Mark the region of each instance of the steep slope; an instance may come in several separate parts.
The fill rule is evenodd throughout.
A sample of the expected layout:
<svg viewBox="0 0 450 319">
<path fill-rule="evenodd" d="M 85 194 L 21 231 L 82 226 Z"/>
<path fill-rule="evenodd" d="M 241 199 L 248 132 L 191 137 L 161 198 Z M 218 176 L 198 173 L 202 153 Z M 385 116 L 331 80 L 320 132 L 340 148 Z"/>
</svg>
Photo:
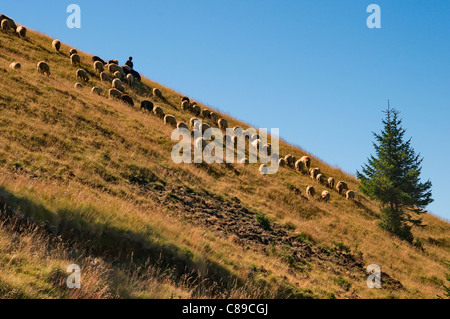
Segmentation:
<svg viewBox="0 0 450 319">
<path fill-rule="evenodd" d="M 65 251 L 51 261 L 60 265 L 76 260 L 82 269 L 89 269 L 89 259 L 98 258 L 109 271 L 93 276 L 94 280 L 102 280 L 112 289 L 104 294 L 88 291 L 82 296 L 97 297 L 211 297 L 386 298 L 433 298 L 440 293 L 445 271 L 443 260 L 450 259 L 450 225 L 429 214 L 423 218 L 427 228 L 416 231 L 415 236 L 422 240 L 423 250 L 400 241 L 377 227 L 377 204 L 358 194 L 355 202 L 349 202 L 332 190 L 330 202 L 326 203 L 305 197 L 306 186 L 313 184 L 319 193 L 327 188 L 290 168 L 282 168 L 273 176 L 259 175 L 258 165 L 216 164 L 174 164 L 169 156 L 174 143 L 170 138 L 172 129 L 152 114 L 106 97 L 109 84 L 100 82 L 93 69 L 91 56 L 79 51 L 84 69 L 88 71 L 91 79 L 81 90 L 74 89 L 77 67 L 70 64 L 67 44 L 58 53 L 51 48 L 52 38 L 30 30 L 25 40 L 7 32 L 0 35 L 0 201 L 5 210 L 4 215 L 32 224 L 43 222 L 42 230 L 52 241 L 59 237 Z M 143 77 L 143 82 L 125 91 L 138 103 L 146 98 L 181 120 L 188 123 L 192 115 L 180 109 L 181 94 Z M 0 278 L 1 296 L 22 296 L 55 297 L 68 296 L 62 287 L 53 295 L 45 292 L 31 293 L 15 280 L 17 272 L 11 271 Z M 26 275 L 36 278 L 36 286 L 42 285 L 38 278 L 46 278 L 50 261 L 39 262 L 19 246 L 22 262 L 34 270 Z M 358 183 L 355 178 L 310 155 L 313 167 L 319 167 L 324 174 L 348 182 L 350 189 L 358 190 Z M 383 272 L 383 289 L 367 289 L 365 267 L 370 264 L 379 264 Z M 301 156 L 308 152 L 281 141 L 279 153 Z M 36 73 L 36 63 L 42 60 L 49 62 L 52 75 L 48 77 Z M 2 268 L 13 270 L 7 248 L 1 248 Z M 10 247 L 8 234 L 15 230 L 2 230 L 3 247 Z M 234 126 L 249 127 L 226 114 L 222 114 Z M 22 69 L 16 72 L 7 67 L 14 61 L 22 62 Z M 94 85 L 104 89 L 101 97 L 89 93 Z M 153 97 L 152 90 L 155 86 L 162 91 L 163 99 Z M 171 270 L 173 280 L 161 272 Z M 209 125 L 217 126 L 209 119 L 204 119 Z M 135 270 L 149 268 L 148 272 Z"/>
</svg>

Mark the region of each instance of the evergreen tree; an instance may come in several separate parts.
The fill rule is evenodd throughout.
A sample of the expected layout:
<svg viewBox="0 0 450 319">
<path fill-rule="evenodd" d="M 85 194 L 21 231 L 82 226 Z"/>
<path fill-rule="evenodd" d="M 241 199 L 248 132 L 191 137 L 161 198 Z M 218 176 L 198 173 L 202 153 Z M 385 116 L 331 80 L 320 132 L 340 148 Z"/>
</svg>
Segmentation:
<svg viewBox="0 0 450 319">
<path fill-rule="evenodd" d="M 402 121 L 399 117 L 399 112 L 388 105 L 383 122 L 384 128 L 380 134 L 374 133 L 375 140 L 374 145 L 376 156 L 370 156 L 368 163 L 363 165 L 361 172 L 357 171 L 357 177 L 361 180 L 360 187 L 361 192 L 373 199 L 379 200 L 381 204 L 381 221 L 379 225 L 386 230 L 409 242 L 413 241 L 411 230 L 412 226 L 424 226 L 420 217 L 413 218 L 411 213 L 418 215 L 424 212 L 424 208 L 433 201 L 431 197 L 431 181 L 422 183 L 420 179 L 422 158 L 420 154 L 416 155 L 414 150 L 411 146 L 411 139 L 403 140 L 406 130 L 401 127 Z"/>
</svg>

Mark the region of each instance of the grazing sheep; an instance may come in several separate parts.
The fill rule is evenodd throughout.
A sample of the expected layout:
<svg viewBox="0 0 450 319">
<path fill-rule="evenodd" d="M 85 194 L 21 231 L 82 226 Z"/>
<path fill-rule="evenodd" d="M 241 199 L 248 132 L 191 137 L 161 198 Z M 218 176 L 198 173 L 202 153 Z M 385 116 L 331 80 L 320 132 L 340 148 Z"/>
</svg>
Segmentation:
<svg viewBox="0 0 450 319">
<path fill-rule="evenodd" d="M 17 28 L 17 26 L 13 19 L 9 18 L 9 17 L 2 14 L 0 14 L 0 21 L 7 20 L 8 22 L 9 28 L 15 31 Z"/>
<path fill-rule="evenodd" d="M 336 186 L 336 189 L 340 195 L 341 195 L 344 190 L 348 190 L 348 188 L 347 183 L 343 182 L 344 181 L 339 181 Z"/>
<path fill-rule="evenodd" d="M 153 111 L 154 115 L 162 119 L 164 118 L 165 114 L 163 110 L 160 106 L 155 106 L 153 109 Z"/>
<path fill-rule="evenodd" d="M 177 128 L 180 129 L 184 129 L 189 130 L 189 126 L 185 123 L 180 121 L 180 122 L 177 123 Z"/>
<path fill-rule="evenodd" d="M 83 88 L 82 84 L 77 82 L 76 84 L 75 82 L 74 88 L 77 89 L 82 89 Z"/>
<path fill-rule="evenodd" d="M 331 178 L 328 178 L 327 184 L 330 189 L 333 189 L 334 188 L 335 180 L 333 177 L 329 177 Z"/>
<path fill-rule="evenodd" d="M 261 141 L 260 139 L 256 139 L 258 140 L 253 140 L 255 141 L 251 142 L 251 144 L 256 150 L 260 150 L 261 146 Z"/>
<path fill-rule="evenodd" d="M 61 42 L 58 40 L 54 40 L 52 43 L 52 45 L 53 49 L 59 52 L 61 47 Z"/>
<path fill-rule="evenodd" d="M 177 125 L 177 121 L 176 118 L 172 115 L 165 115 L 164 120 L 164 125 L 170 125 L 174 127 L 178 126 Z"/>
<path fill-rule="evenodd" d="M 130 87 L 132 86 L 134 82 L 134 78 L 132 74 L 128 74 L 126 77 L 127 83 Z"/>
<path fill-rule="evenodd" d="M 121 80 L 123 79 L 122 74 L 118 71 L 117 70 L 114 74 L 114 78 Z"/>
<path fill-rule="evenodd" d="M 76 73 L 77 79 L 79 78 L 84 81 L 87 82 L 89 81 L 89 77 L 87 72 L 86 71 L 82 69 L 78 69 Z"/>
<path fill-rule="evenodd" d="M 14 70 L 20 70 L 21 68 L 21 63 L 19 62 L 14 62 L 10 64 L 9 67 Z"/>
<path fill-rule="evenodd" d="M 287 165 L 292 167 L 294 165 L 293 156 L 291 154 L 287 154 L 289 155 L 286 155 L 284 159 L 285 159 Z"/>
<path fill-rule="evenodd" d="M 190 110 L 195 116 L 199 116 L 201 114 L 201 110 L 202 111 L 200 106 L 196 104 L 192 105 Z"/>
<path fill-rule="evenodd" d="M 47 74 L 47 76 L 50 76 L 50 69 L 49 65 L 45 62 L 44 61 L 40 61 L 37 65 L 37 67 L 38 73 L 43 74 Z"/>
<path fill-rule="evenodd" d="M 101 64 L 105 65 L 108 63 L 102 59 L 101 58 L 97 56 L 93 56 L 92 59 L 92 60 L 95 65 L 95 61 L 96 63 L 97 61 L 103 63 Z"/>
<path fill-rule="evenodd" d="M 121 67 L 116 64 L 108 64 L 108 68 L 107 68 L 110 74 L 114 75 L 116 71 L 117 72 L 120 72 L 123 78 L 125 75 L 123 68 Z"/>
<path fill-rule="evenodd" d="M 254 133 L 254 134 L 250 136 L 250 140 L 253 141 L 259 139 L 260 139 L 260 135 L 256 133 Z"/>
<path fill-rule="evenodd" d="M 19 36 L 24 38 L 25 36 L 26 38 L 27 29 L 25 27 L 21 26 L 19 26 L 16 30 L 16 31 Z"/>
<path fill-rule="evenodd" d="M 181 102 L 186 101 L 189 103 L 190 103 L 190 99 L 189 98 L 185 96 L 185 98 L 184 96 L 181 100 Z"/>
<path fill-rule="evenodd" d="M 195 147 L 201 149 L 203 151 L 207 145 L 207 141 L 202 137 L 198 137 L 195 141 Z"/>
<path fill-rule="evenodd" d="M 118 65 L 119 63 L 117 59 L 111 59 L 113 60 L 109 60 L 108 63 L 109 64 L 113 64 Z"/>
<path fill-rule="evenodd" d="M 209 118 L 211 113 L 211 111 L 206 109 L 205 108 L 202 112 L 202 117 L 207 118 Z"/>
<path fill-rule="evenodd" d="M 184 100 L 181 102 L 181 106 L 182 110 L 187 111 L 191 110 L 190 109 L 190 105 L 189 101 L 185 100 Z"/>
<path fill-rule="evenodd" d="M 152 112 L 154 107 L 154 105 L 151 101 L 145 100 L 141 102 L 141 109 L 146 110 L 150 112 Z"/>
<path fill-rule="evenodd" d="M 317 182 L 321 184 L 324 182 L 324 178 L 323 174 L 318 174 L 316 177 Z"/>
<path fill-rule="evenodd" d="M 158 98 L 162 98 L 162 93 L 160 89 L 156 88 L 154 88 L 153 91 L 153 95 Z"/>
<path fill-rule="evenodd" d="M 267 154 L 267 156 L 271 156 L 272 154 L 271 155 L 272 151 L 272 148 L 270 143 L 266 144 L 262 147 L 262 152 L 263 154 Z"/>
<path fill-rule="evenodd" d="M 262 164 L 259 169 L 260 173 L 263 175 L 264 175 L 268 174 L 268 170 L 269 170 L 267 165 L 266 164 Z"/>
<path fill-rule="evenodd" d="M 102 91 L 103 90 L 99 87 L 94 87 L 91 89 L 91 93 L 98 95 L 101 95 Z"/>
<path fill-rule="evenodd" d="M 311 164 L 311 160 L 310 157 L 306 156 L 302 156 L 300 160 L 303 162 L 306 169 L 309 169 Z"/>
<path fill-rule="evenodd" d="M 127 104 L 131 106 L 134 106 L 134 102 L 132 98 L 130 98 L 132 97 L 126 94 L 123 94 L 122 97 L 122 101 Z"/>
<path fill-rule="evenodd" d="M 226 119 L 222 118 L 220 120 L 219 118 L 218 125 L 221 130 L 226 130 L 228 127 L 228 121 Z"/>
<path fill-rule="evenodd" d="M 114 88 L 110 88 L 112 89 L 109 89 L 108 96 L 111 98 L 121 99 L 123 94 L 122 93 L 122 92 Z"/>
<path fill-rule="evenodd" d="M 238 126 L 237 126 L 233 127 L 233 129 L 234 134 L 236 134 L 238 136 L 242 136 L 244 134 L 244 130 L 240 127 Z"/>
<path fill-rule="evenodd" d="M 313 197 L 315 194 L 315 188 L 312 186 L 308 186 L 306 190 L 306 194 L 310 197 Z"/>
<path fill-rule="evenodd" d="M 100 61 L 95 61 L 93 65 L 94 67 L 95 72 L 102 73 L 104 70 L 104 64 Z"/>
<path fill-rule="evenodd" d="M 78 54 L 77 50 L 72 48 L 71 50 L 70 48 L 69 55 L 71 56 L 75 54 Z"/>
<path fill-rule="evenodd" d="M 348 190 L 346 193 L 346 200 L 354 200 L 355 198 L 355 192 L 352 190 Z"/>
<path fill-rule="evenodd" d="M 305 163 L 301 160 L 299 160 L 295 162 L 295 169 L 299 172 L 303 172 L 304 164 Z"/>
<path fill-rule="evenodd" d="M 323 191 L 321 195 L 321 199 L 326 202 L 328 202 L 330 199 L 330 193 L 327 191 Z"/>
<path fill-rule="evenodd" d="M 286 160 L 284 158 L 280 158 L 282 159 L 279 159 L 278 165 L 281 167 L 285 167 L 286 165 Z"/>
<path fill-rule="evenodd" d="M 189 124 L 190 122 L 190 126 L 194 128 L 195 128 L 196 124 L 196 122 L 201 122 L 199 119 L 194 117 L 195 118 L 191 118 Z"/>
<path fill-rule="evenodd" d="M 119 79 L 114 79 L 112 82 L 112 88 L 115 88 L 123 92 L 125 89 L 123 85 L 121 80 Z"/>
<path fill-rule="evenodd" d="M 311 168 L 310 171 L 310 178 L 312 179 L 316 179 L 317 175 L 319 175 L 321 173 L 319 168 Z"/>
<path fill-rule="evenodd" d="M 241 159 L 238 161 L 238 164 L 249 164 L 249 162 L 248 158 L 245 157 Z"/>
<path fill-rule="evenodd" d="M 211 120 L 215 123 L 217 123 L 220 118 L 219 114 L 215 113 L 216 112 L 211 112 L 210 116 Z"/>
<path fill-rule="evenodd" d="M 81 65 L 81 59 L 79 55 L 77 54 L 72 54 L 70 57 L 71 64 L 73 65 L 78 64 L 80 67 Z"/>
<path fill-rule="evenodd" d="M 206 133 L 204 132 L 212 127 L 206 123 L 202 123 L 200 127 L 198 128 L 200 128 L 200 132 L 203 134 Z"/>
<path fill-rule="evenodd" d="M 9 31 L 10 29 L 10 24 L 8 20 L 7 19 L 3 19 L 1 22 L 1 30 L 5 32 Z"/>
<path fill-rule="evenodd" d="M 100 75 L 100 80 L 103 82 L 110 82 L 111 84 L 112 79 L 110 75 L 109 74 L 105 72 L 101 72 Z"/>
</svg>

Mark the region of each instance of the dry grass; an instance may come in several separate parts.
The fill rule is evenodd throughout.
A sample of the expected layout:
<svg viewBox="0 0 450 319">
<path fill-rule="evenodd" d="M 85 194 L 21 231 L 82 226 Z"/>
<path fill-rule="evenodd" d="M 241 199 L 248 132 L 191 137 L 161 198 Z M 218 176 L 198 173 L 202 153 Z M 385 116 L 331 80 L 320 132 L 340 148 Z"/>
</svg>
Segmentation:
<svg viewBox="0 0 450 319">
<path fill-rule="evenodd" d="M 79 51 L 83 66 L 89 73 L 92 80 L 81 90 L 74 89 L 76 67 L 70 65 L 68 54 L 70 47 L 63 45 L 61 54 L 51 50 L 51 39 L 31 30 L 26 40 L 0 33 L 0 197 L 12 207 L 19 207 L 25 216 L 44 221 L 62 233 L 74 232 L 74 241 L 88 235 L 91 248 L 104 257 L 105 271 L 89 270 L 86 289 L 73 296 L 58 285 L 42 279 L 54 269 L 62 269 L 73 260 L 57 247 L 49 247 L 49 254 L 25 243 L 15 252 L 30 271 L 26 278 L 19 275 L 6 248 L 12 245 L 14 233 L 2 229 L 2 247 L 0 257 L 4 260 L 0 283 L 9 289 L 0 291 L 4 296 L 50 298 L 80 297 L 84 298 L 123 297 L 163 298 L 178 297 L 254 298 L 288 296 L 330 298 L 432 298 L 441 293 L 440 283 L 445 273 L 444 259 L 450 259 L 450 224 L 431 215 L 423 216 L 427 229 L 417 230 L 414 235 L 422 240 L 424 251 L 392 237 L 377 227 L 377 204 L 359 195 L 356 202 L 348 202 L 333 191 L 331 201 L 327 204 L 314 200 L 307 200 L 293 191 L 296 187 L 303 195 L 308 184 L 314 185 L 319 194 L 325 187 L 288 168 L 283 168 L 274 176 L 260 176 L 257 165 L 175 165 L 170 159 L 172 129 L 152 115 L 106 97 L 108 85 L 99 81 L 93 69 L 90 56 Z M 328 269 L 312 264 L 308 270 L 300 271 L 290 265 L 277 249 L 260 249 L 239 244 L 231 237 L 187 221 L 182 207 L 163 200 L 171 188 L 178 186 L 221 195 L 225 200 L 236 197 L 252 211 L 264 213 L 273 222 L 289 225 L 293 232 L 311 237 L 315 244 L 328 248 L 340 242 L 348 246 L 354 255 L 362 253 L 365 265 L 376 263 L 388 274 L 402 283 L 404 289 L 367 290 L 364 276 L 343 273 L 332 265 Z M 142 84 L 127 91 L 138 105 L 143 99 L 150 99 L 179 120 L 187 122 L 192 116 L 178 108 L 181 94 L 145 78 Z M 347 181 L 351 189 L 358 190 L 358 183 L 354 177 L 312 156 L 313 166 L 321 168 L 325 175 Z M 280 154 L 290 153 L 299 158 L 308 152 L 281 141 Z M 36 63 L 41 60 L 48 61 L 52 74 L 49 78 L 36 73 Z M 165 100 L 154 99 L 149 92 L 155 87 L 161 89 Z M 14 60 L 22 63 L 22 71 L 12 71 L 8 67 Z M 224 113 L 231 126 L 248 126 Z M 103 88 L 102 96 L 91 95 L 90 90 L 94 85 Z M 154 266 L 161 251 L 167 256 L 162 265 Z M 125 267 L 125 260 L 129 261 L 132 251 L 142 253 Z M 165 274 L 165 270 L 175 268 L 176 280 Z M 34 233 L 28 232 L 20 242 L 29 243 Z M 88 266 L 90 251 L 80 261 Z M 350 289 L 338 283 L 350 282 Z M 266 272 L 254 272 L 262 266 Z M 30 286 L 25 283 L 29 280 L 35 283 Z M 149 264 L 146 254 L 152 255 Z M 114 261 L 121 260 L 118 267 Z"/>
</svg>

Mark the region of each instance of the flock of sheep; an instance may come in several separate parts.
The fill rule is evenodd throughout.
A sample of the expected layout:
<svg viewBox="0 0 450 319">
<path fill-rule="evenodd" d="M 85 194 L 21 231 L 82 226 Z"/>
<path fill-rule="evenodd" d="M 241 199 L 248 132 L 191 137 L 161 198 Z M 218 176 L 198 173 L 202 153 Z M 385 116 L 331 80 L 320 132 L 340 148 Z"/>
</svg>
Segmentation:
<svg viewBox="0 0 450 319">
<path fill-rule="evenodd" d="M 134 106 L 134 102 L 130 95 L 124 94 L 125 88 L 122 81 L 131 87 L 135 81 L 141 81 L 139 73 L 126 66 L 119 66 L 117 60 L 111 60 L 107 62 L 95 56 L 92 59 L 94 68 L 102 82 L 111 82 L 111 87 L 108 93 L 109 97 L 121 100 L 130 106 Z M 329 177 L 326 181 L 324 175 L 319 168 L 311 168 L 311 157 L 304 156 L 297 160 L 295 156 L 289 154 L 279 159 L 278 166 L 291 168 L 303 174 L 307 174 L 320 185 L 326 185 L 330 190 L 335 189 L 339 195 L 345 195 L 347 200 L 355 200 L 355 194 L 354 190 L 349 190 L 346 182 L 340 180 L 335 186 L 335 178 Z M 228 121 L 215 112 L 202 108 L 195 102 L 191 102 L 188 97 L 182 97 L 181 102 L 181 109 L 197 116 L 190 119 L 190 125 L 193 134 L 197 131 L 203 134 L 211 126 L 196 118 L 200 116 L 206 119 L 211 119 L 213 123 L 217 123 L 217 127 L 224 131 L 228 129 Z M 247 141 L 257 149 L 270 156 L 271 150 L 270 143 L 262 145 L 259 135 L 252 127 L 244 131 L 241 127 L 233 127 L 233 137 L 225 135 L 224 143 L 233 142 L 236 146 L 237 136 L 245 136 Z M 151 112 L 156 116 L 163 119 L 165 125 L 170 125 L 177 128 L 183 128 L 189 130 L 189 126 L 185 123 L 177 120 L 173 115 L 166 114 L 160 106 L 156 106 L 151 101 L 145 100 L 141 102 L 141 109 Z M 0 14 L 1 28 L 3 32 L 13 31 L 20 37 L 26 37 L 26 28 L 22 26 L 17 27 L 13 20 Z M 50 76 L 50 66 L 44 60 L 37 63 L 37 72 Z M 81 66 L 81 59 L 76 50 L 70 49 L 70 64 Z M 89 82 L 89 76 L 86 70 L 79 68 L 76 72 L 76 77 L 85 83 Z M 195 145 L 203 149 L 207 146 L 207 142 L 202 136 L 194 141 Z M 328 202 L 331 196 L 329 190 L 324 190 L 320 196 L 320 200 Z M 314 185 L 309 185 L 305 191 L 308 196 L 313 198 L 316 192 Z M 52 45 L 53 49 L 59 52 L 61 48 L 60 40 L 53 40 Z M 162 92 L 157 88 L 153 88 L 153 95 L 158 98 L 162 98 Z M 91 89 L 92 94 L 101 95 L 102 89 L 96 86 Z M 10 68 L 16 70 L 21 68 L 20 62 L 14 62 L 10 64 Z M 260 174 L 266 174 L 268 167 L 264 164 L 259 167 Z M 248 158 L 240 160 L 240 164 L 249 164 Z M 74 84 L 76 89 L 82 88 L 82 84 L 78 82 Z"/>
</svg>

